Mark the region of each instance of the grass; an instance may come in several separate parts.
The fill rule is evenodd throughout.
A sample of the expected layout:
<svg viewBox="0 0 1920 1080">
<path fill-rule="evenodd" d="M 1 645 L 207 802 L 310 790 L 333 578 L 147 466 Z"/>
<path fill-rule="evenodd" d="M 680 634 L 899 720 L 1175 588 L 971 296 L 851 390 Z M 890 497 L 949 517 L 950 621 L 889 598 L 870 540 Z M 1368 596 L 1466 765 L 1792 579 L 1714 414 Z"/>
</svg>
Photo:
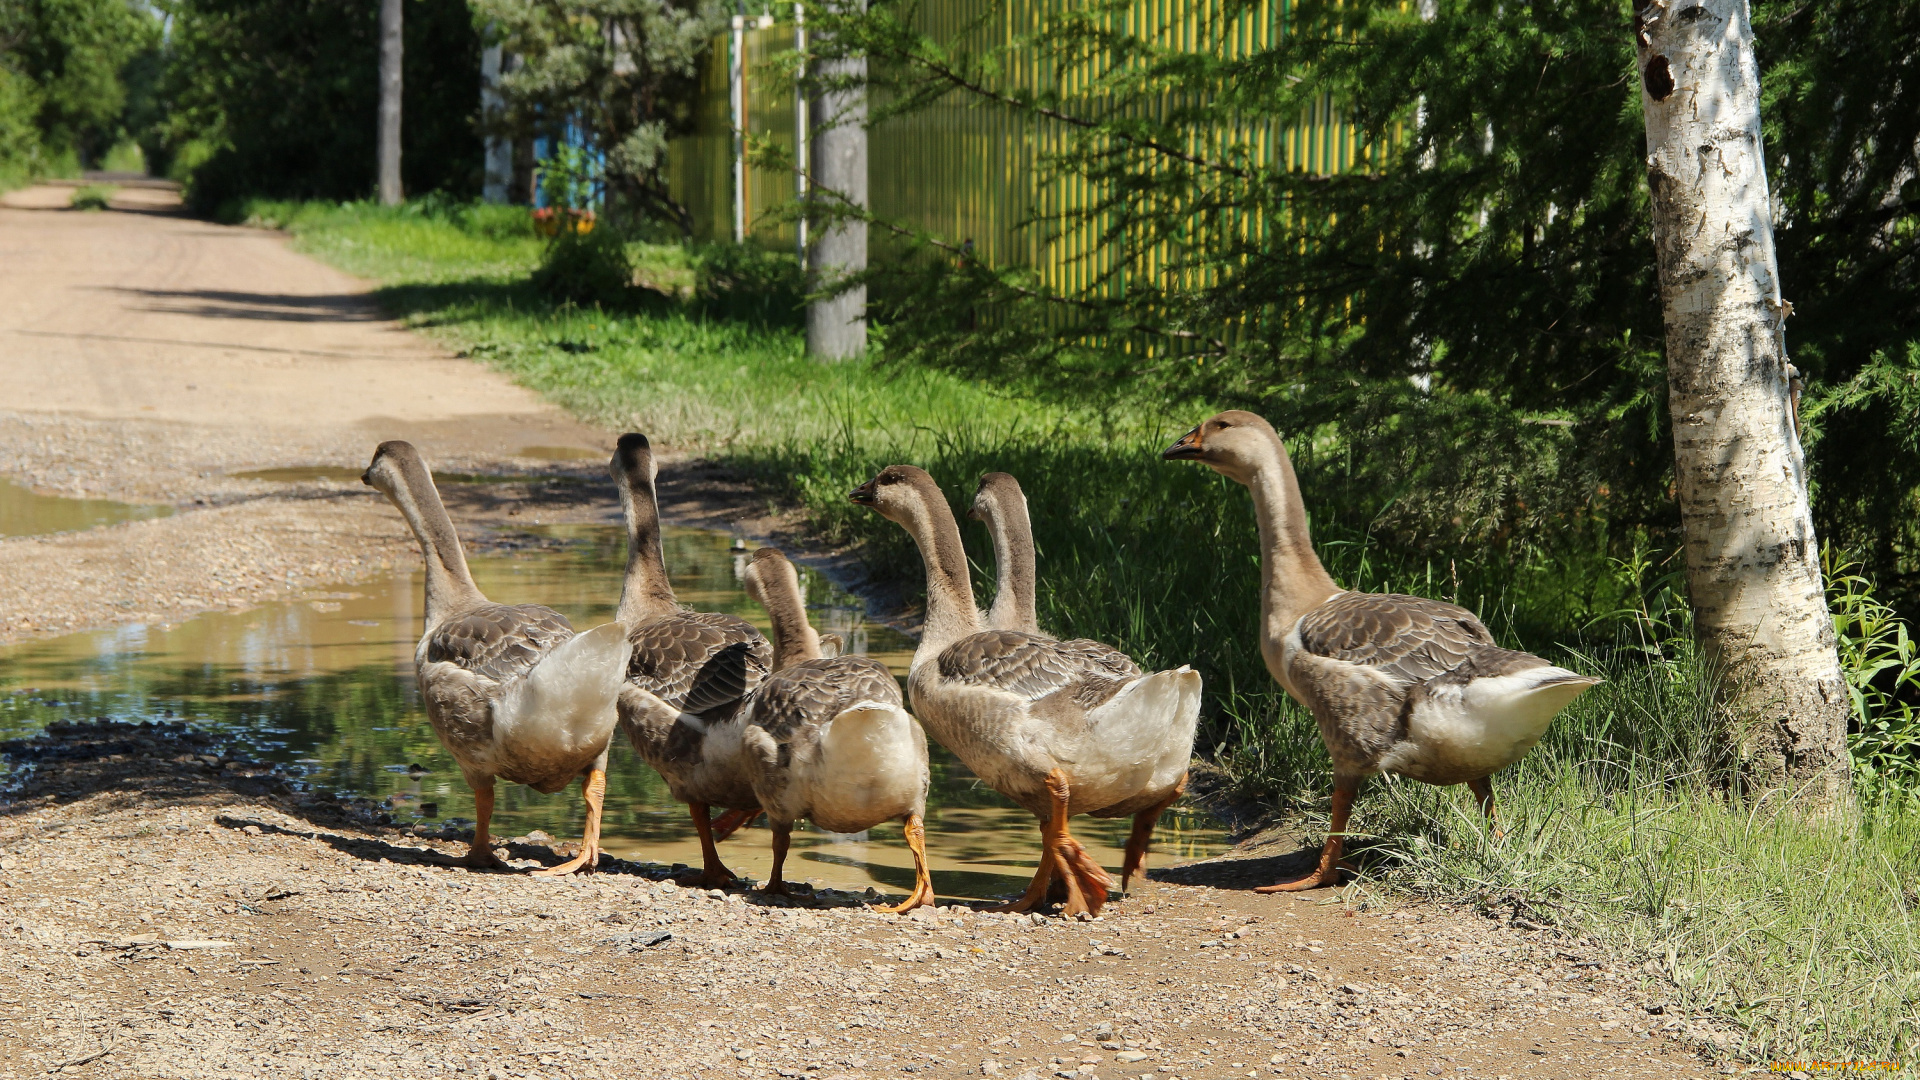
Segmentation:
<svg viewBox="0 0 1920 1080">
<path fill-rule="evenodd" d="M 918 563 L 902 531 L 847 502 L 844 493 L 889 462 L 923 465 L 964 509 L 980 472 L 1001 468 L 1020 477 L 1033 504 L 1042 578 L 1040 621 L 1061 635 L 1100 636 L 1154 666 L 1193 662 L 1209 687 L 1205 752 L 1271 805 L 1323 816 L 1327 766 L 1312 719 L 1273 687 L 1255 645 L 1257 555 L 1246 491 L 1199 469 L 1159 462 L 1157 449 L 1201 417 L 1196 412 L 1047 407 L 949 376 L 859 362 L 825 365 L 806 360 L 796 327 L 704 317 L 690 304 L 659 300 L 615 311 L 550 305 L 526 285 L 543 249 L 514 210 L 412 204 L 407 207 L 254 204 L 246 217 L 292 230 L 303 250 L 382 285 L 381 300 L 412 323 L 599 425 L 644 431 L 757 476 L 771 496 L 799 502 L 824 540 L 863 543 L 874 572 L 917 583 Z M 1335 577 L 1351 587 L 1406 590 L 1455 600 L 1477 609 L 1504 638 L 1609 677 L 1566 713 L 1527 760 L 1496 779 L 1507 837 L 1493 841 L 1458 791 L 1376 781 L 1356 812 L 1355 827 L 1373 833 L 1359 889 L 1476 903 L 1594 938 L 1639 964 L 1640 977 L 1669 981 L 1675 1002 L 1733 1022 L 1737 1057 L 1895 1058 L 1919 1048 L 1920 994 L 1913 910 L 1920 881 L 1920 810 L 1894 786 L 1878 786 L 1858 816 L 1818 817 L 1787 793 L 1753 801 L 1730 797 L 1726 733 L 1674 598 L 1645 558 L 1602 573 L 1541 558 L 1517 568 L 1496 557 L 1421 564 L 1321 527 L 1316 542 Z M 628 253 L 661 293 L 685 293 L 695 263 L 683 249 L 633 244 Z M 1338 497 L 1342 451 L 1305 442 L 1295 453 L 1311 507 Z M 983 529 L 965 526 L 983 600 L 990 594 L 990 550 Z M 1848 653 L 1879 658 L 1910 647 L 1881 620 L 1855 618 L 1895 644 Z M 1902 744 L 1892 733 L 1876 742 L 1880 775 Z"/>
</svg>

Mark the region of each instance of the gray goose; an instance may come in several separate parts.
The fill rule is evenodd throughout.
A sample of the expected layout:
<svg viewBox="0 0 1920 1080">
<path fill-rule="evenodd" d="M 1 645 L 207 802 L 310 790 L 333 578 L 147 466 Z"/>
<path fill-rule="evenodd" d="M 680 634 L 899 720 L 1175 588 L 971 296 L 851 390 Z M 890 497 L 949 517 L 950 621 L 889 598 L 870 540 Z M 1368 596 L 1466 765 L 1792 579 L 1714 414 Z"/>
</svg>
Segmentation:
<svg viewBox="0 0 1920 1080">
<path fill-rule="evenodd" d="M 619 724 L 637 753 L 665 779 L 673 798 L 687 804 L 702 847 L 703 868 L 688 883 L 723 888 L 736 878 L 721 862 L 715 842 L 760 812 L 740 755 L 744 720 L 742 704 L 769 672 L 773 657 L 771 645 L 751 624 L 733 615 L 685 611 L 676 601 L 663 559 L 656 490 L 657 467 L 645 435 L 630 433 L 621 436 L 609 468 L 621 495 L 628 530 L 629 554 L 617 618 L 628 627 L 633 656 L 618 700 Z M 714 805 L 733 809 L 720 823 L 709 816 Z"/>
<path fill-rule="evenodd" d="M 996 565 L 996 592 L 985 621 L 991 629 L 1016 631 L 1039 637 L 1051 637 L 1038 627 L 1036 608 L 1036 560 L 1027 501 L 1017 479 L 1004 472 L 990 472 L 982 476 L 967 516 L 986 524 L 993 540 Z"/>
<path fill-rule="evenodd" d="M 1331 825 L 1317 868 L 1306 877 L 1261 888 L 1262 892 L 1296 891 L 1337 882 L 1351 806 L 1364 777 L 1386 771 L 1434 785 L 1467 784 L 1491 823 L 1495 811 L 1490 775 L 1525 756 L 1560 710 L 1600 680 L 1558 667 L 1530 654 L 1500 648 L 1476 615 L 1459 606 L 1410 595 L 1350 592 L 1337 587 L 1313 552 L 1299 486 L 1283 443 L 1266 420 L 1238 409 L 1210 417 L 1163 452 L 1164 459 L 1197 461 L 1250 489 L 1254 500 L 1262 555 L 1261 649 L 1267 668 L 1287 693 L 1313 714 L 1334 767 Z"/>
<path fill-rule="evenodd" d="M 744 743 L 746 761 L 754 792 L 773 832 L 773 866 L 765 891 L 784 894 L 783 867 L 794 822 L 804 817 L 829 832 L 856 833 L 890 820 L 901 820 L 915 864 L 915 887 L 902 903 L 880 910 L 899 914 L 935 901 L 924 845 L 924 819 L 929 773 L 925 735 L 904 709 L 899 684 L 885 666 L 868 656 L 823 657 L 818 636 L 806 619 L 803 594 L 794 567 L 776 548 L 757 549 L 743 577 L 748 592 L 767 612 L 774 631 L 775 668 L 750 699 Z"/>
<path fill-rule="evenodd" d="M 417 680 L 430 721 L 474 792 L 477 816 L 473 841 L 462 863 L 475 869 L 505 868 L 493 852 L 489 831 L 496 779 L 518 782 L 550 795 L 582 775 L 587 818 L 581 856 L 535 874 L 558 874 L 592 868 L 597 857 L 608 746 L 616 719 L 615 704 L 630 651 L 623 626 L 611 622 L 576 635 L 564 615 L 537 605 L 503 605 L 488 601 L 472 579 L 460 542 L 423 459 L 410 443 L 392 440 L 379 446 L 362 479 L 396 504 L 417 537 L 425 562 L 425 630 L 415 654 Z"/>
<path fill-rule="evenodd" d="M 908 681 L 914 713 L 933 737 L 957 755 L 980 779 L 1041 819 L 1043 844 L 1039 866 L 1024 895 L 1004 908 L 1024 912 L 1042 903 L 1056 873 L 1067 889 L 1066 914 L 1098 913 L 1112 880 L 1071 835 L 1067 818 L 1076 813 L 1135 817 L 1123 872 L 1123 887 L 1144 859 L 1152 824 L 1183 790 L 1198 716 L 1201 678 L 1187 666 L 1146 675 L 1129 657 L 1108 645 L 1084 639 L 1062 641 L 1010 630 L 982 630 L 957 523 L 937 484 L 920 468 L 888 466 L 849 497 L 903 526 L 915 540 L 927 569 L 927 615 Z"/>
</svg>

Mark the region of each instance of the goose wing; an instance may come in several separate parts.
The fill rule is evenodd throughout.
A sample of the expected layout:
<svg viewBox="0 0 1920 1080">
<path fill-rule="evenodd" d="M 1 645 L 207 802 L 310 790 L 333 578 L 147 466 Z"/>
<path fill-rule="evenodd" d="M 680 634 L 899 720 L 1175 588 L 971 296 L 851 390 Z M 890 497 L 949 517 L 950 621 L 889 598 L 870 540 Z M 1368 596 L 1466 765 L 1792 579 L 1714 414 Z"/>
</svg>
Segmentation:
<svg viewBox="0 0 1920 1080">
<path fill-rule="evenodd" d="M 864 655 L 802 661 L 768 677 L 753 694 L 750 724 L 763 729 L 778 742 L 787 742 L 803 725 L 824 723 L 853 706 L 867 701 L 899 706 L 903 700 L 899 684 L 883 664 Z"/>
<path fill-rule="evenodd" d="M 737 617 L 716 613 L 680 613 L 640 625 L 629 635 L 634 646 L 627 679 L 679 711 L 711 719 L 723 719 L 734 714 L 742 699 L 753 692 L 770 671 L 772 647 L 752 625 Z"/>
<path fill-rule="evenodd" d="M 551 649 L 575 635 L 569 621 L 558 612 L 542 606 L 486 604 L 454 617 L 437 627 L 427 639 L 426 656 L 427 663 L 448 663 L 477 676 L 499 683 L 527 673 Z"/>
<path fill-rule="evenodd" d="M 1082 708 L 1090 708 L 1111 697 L 1123 685 L 1141 676 L 1142 671 L 1130 657 L 1109 645 L 1086 639 L 1057 640 L 1014 631 L 987 631 L 965 637 L 940 654 L 937 662 L 942 679 L 964 685 L 990 686 L 1034 701 L 1067 689 Z"/>
<path fill-rule="evenodd" d="M 1311 655 L 1362 667 L 1402 685 L 1423 682 L 1453 670 L 1487 649 L 1497 649 L 1490 632 L 1472 613 L 1456 605 L 1409 595 L 1391 594 L 1344 593 L 1306 614 L 1297 625 L 1302 650 Z"/>
</svg>

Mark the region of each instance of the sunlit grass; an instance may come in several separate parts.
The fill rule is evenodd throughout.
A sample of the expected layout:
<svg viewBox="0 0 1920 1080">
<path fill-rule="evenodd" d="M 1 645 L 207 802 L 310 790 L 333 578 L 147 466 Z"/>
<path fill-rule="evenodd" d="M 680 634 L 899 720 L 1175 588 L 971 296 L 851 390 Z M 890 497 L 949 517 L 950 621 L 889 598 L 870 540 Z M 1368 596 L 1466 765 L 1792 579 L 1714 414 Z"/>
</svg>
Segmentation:
<svg viewBox="0 0 1920 1080">
<path fill-rule="evenodd" d="M 708 318 L 665 298 L 618 311 L 551 306 L 525 285 L 543 250 L 520 211 L 501 208 L 256 205 L 255 222 L 290 227 L 304 250 L 381 285 L 381 300 L 416 326 L 606 428 L 640 430 L 734 467 L 803 509 L 822 541 L 860 544 L 876 577 L 917 583 L 918 563 L 902 530 L 845 500 L 846 492 L 890 462 L 925 466 L 963 511 L 979 473 L 998 468 L 1019 476 L 1033 505 L 1041 574 L 1040 620 L 1056 634 L 1110 640 L 1153 667 L 1192 662 L 1206 678 L 1208 720 L 1199 749 L 1233 774 L 1242 793 L 1278 807 L 1321 813 L 1328 767 L 1312 718 L 1277 691 L 1258 654 L 1255 531 L 1246 490 L 1195 467 L 1161 463 L 1156 452 L 1199 415 L 1045 406 L 947 375 L 806 359 L 799 330 Z M 1354 829 L 1373 834 L 1366 879 L 1395 891 L 1512 910 L 1597 938 L 1652 978 L 1671 980 L 1676 1001 L 1735 1023 L 1742 1057 L 1891 1058 L 1915 1050 L 1917 944 L 1911 911 L 1920 876 L 1920 813 L 1911 802 L 1878 800 L 1854 817 L 1818 817 L 1784 794 L 1750 802 L 1732 796 L 1725 735 L 1683 625 L 1642 614 L 1636 648 L 1573 652 L 1592 613 L 1541 600 L 1551 568 L 1393 562 L 1365 541 L 1320 528 L 1315 539 L 1332 573 L 1351 588 L 1407 590 L 1476 607 L 1503 637 L 1609 679 L 1563 715 L 1531 756 L 1496 780 L 1507 838 L 1493 843 L 1459 791 L 1377 780 L 1356 809 Z M 687 285 L 690 263 L 681 248 L 630 245 L 642 278 L 669 295 Z M 991 597 L 990 551 L 984 529 L 962 520 L 981 600 Z M 1642 570 L 1588 585 L 1593 595 L 1640 599 Z M 1310 505 L 1334 496 L 1332 479 L 1317 486 L 1311 454 L 1299 454 Z"/>
</svg>

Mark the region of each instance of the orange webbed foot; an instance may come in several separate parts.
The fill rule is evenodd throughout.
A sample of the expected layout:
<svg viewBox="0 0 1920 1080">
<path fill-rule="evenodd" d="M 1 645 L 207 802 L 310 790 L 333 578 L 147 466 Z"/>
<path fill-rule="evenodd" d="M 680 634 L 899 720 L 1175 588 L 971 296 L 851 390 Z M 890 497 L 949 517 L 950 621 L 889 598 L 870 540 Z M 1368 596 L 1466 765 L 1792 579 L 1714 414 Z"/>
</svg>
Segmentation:
<svg viewBox="0 0 1920 1080">
<path fill-rule="evenodd" d="M 583 847 L 580 853 L 573 858 L 555 866 L 541 868 L 531 871 L 531 876 L 556 877 L 578 872 L 589 873 L 596 871 L 601 852 L 597 845 Z"/>
<path fill-rule="evenodd" d="M 1304 891 L 1325 886 L 1337 886 L 1341 883 L 1343 872 L 1357 872 L 1357 868 L 1353 863 L 1344 861 L 1332 868 L 1318 868 L 1306 877 L 1293 881 L 1258 887 L 1252 891 L 1263 894 Z"/>
</svg>

